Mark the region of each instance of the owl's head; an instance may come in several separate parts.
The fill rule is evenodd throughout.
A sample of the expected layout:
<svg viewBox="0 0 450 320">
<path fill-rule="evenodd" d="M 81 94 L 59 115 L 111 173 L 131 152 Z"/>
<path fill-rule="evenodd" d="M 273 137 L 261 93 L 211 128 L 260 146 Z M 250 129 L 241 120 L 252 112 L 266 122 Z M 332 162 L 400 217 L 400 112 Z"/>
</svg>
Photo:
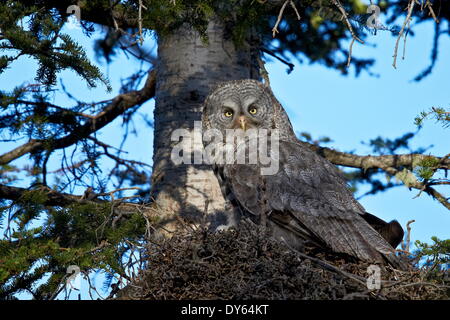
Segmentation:
<svg viewBox="0 0 450 320">
<path fill-rule="evenodd" d="M 284 110 L 273 95 L 271 90 L 258 81 L 248 79 L 244 80 L 237 80 L 225 82 L 219 85 L 213 89 L 205 100 L 203 112 L 203 129 L 217 129 L 223 132 L 227 129 L 240 129 L 244 130 L 253 129 L 280 129 L 282 136 L 295 136 L 291 124 Z"/>
<path fill-rule="evenodd" d="M 205 129 L 218 129 L 222 131 L 226 129 L 240 129 L 245 130 L 252 129 L 265 128 L 269 129 L 272 124 L 273 106 L 273 102 L 265 87 L 260 83 L 254 80 L 239 80 L 226 82 L 216 87 L 205 100 L 203 112 L 203 119 L 209 120 Z"/>
</svg>

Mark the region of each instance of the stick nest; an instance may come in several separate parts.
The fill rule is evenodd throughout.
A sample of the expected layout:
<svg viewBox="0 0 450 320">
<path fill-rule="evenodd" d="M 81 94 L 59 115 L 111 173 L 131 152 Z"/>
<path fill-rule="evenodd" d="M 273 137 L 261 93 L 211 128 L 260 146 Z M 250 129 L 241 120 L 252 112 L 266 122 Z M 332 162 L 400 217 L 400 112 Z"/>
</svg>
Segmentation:
<svg viewBox="0 0 450 320">
<path fill-rule="evenodd" d="M 410 271 L 395 270 L 389 266 L 379 265 L 381 273 L 381 289 L 368 290 L 367 283 L 369 263 L 362 262 L 343 256 L 312 249 L 302 253 L 289 248 L 285 244 L 270 237 L 264 229 L 251 223 L 245 223 L 238 229 L 232 229 L 215 233 L 200 229 L 181 232 L 169 238 L 152 239 L 149 243 L 145 259 L 147 266 L 138 277 L 118 293 L 117 299 L 147 300 L 180 299 L 327 299 L 450 299 L 450 282 L 447 271 L 414 268 Z"/>
</svg>

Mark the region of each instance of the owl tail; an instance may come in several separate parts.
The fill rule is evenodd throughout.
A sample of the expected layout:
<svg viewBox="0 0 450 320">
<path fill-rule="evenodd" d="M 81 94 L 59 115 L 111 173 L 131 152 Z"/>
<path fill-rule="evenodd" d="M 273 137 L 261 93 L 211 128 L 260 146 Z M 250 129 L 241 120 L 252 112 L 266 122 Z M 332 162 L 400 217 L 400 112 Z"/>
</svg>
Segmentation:
<svg viewBox="0 0 450 320">
<path fill-rule="evenodd" d="M 367 262 L 374 263 L 388 264 L 397 269 L 406 270 L 412 269 L 406 258 L 396 256 L 394 248 L 373 228 L 363 219 L 355 213 L 352 218 L 344 221 L 337 216 L 318 219 L 311 221 L 303 215 L 275 214 L 270 216 L 270 220 L 276 224 L 279 229 L 277 233 L 282 236 L 292 246 L 297 249 L 301 248 L 303 243 L 309 243 L 319 247 L 325 248 L 334 252 L 346 254 Z"/>
<path fill-rule="evenodd" d="M 343 241 L 334 242 L 330 244 L 334 251 L 345 253 L 352 255 L 364 261 L 378 263 L 388 264 L 397 269 L 404 270 L 411 270 L 411 264 L 403 257 L 396 255 L 395 250 L 388 242 L 388 240 L 374 228 L 364 220 L 358 217 L 344 227 L 344 232 L 341 234 Z M 348 233 L 345 231 L 348 227 Z"/>
</svg>

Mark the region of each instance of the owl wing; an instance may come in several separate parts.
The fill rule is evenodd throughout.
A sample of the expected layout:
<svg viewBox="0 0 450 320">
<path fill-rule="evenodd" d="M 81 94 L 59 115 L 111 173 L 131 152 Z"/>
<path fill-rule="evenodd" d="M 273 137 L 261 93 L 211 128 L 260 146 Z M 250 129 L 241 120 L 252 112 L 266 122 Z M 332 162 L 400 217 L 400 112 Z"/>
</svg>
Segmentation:
<svg viewBox="0 0 450 320">
<path fill-rule="evenodd" d="M 378 262 L 387 262 L 398 267 L 404 267 L 404 262 L 396 256 L 394 250 L 385 239 L 366 222 L 362 217 L 365 212 L 364 208 L 355 200 L 344 179 L 336 167 L 327 160 L 319 156 L 302 144 L 280 141 L 279 168 L 278 172 L 272 175 L 262 175 L 260 166 L 248 164 L 224 165 L 222 174 L 235 202 L 245 211 L 255 216 L 266 216 L 268 220 L 284 230 L 284 234 L 289 234 L 291 238 L 300 238 L 330 249 L 335 252 L 345 253 L 365 261 Z"/>
</svg>

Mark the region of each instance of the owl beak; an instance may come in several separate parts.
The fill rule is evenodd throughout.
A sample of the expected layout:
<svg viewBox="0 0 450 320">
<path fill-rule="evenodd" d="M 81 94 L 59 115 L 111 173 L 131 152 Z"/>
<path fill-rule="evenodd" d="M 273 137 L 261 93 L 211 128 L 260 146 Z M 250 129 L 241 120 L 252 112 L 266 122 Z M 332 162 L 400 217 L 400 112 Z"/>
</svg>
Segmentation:
<svg viewBox="0 0 450 320">
<path fill-rule="evenodd" d="M 240 116 L 239 119 L 239 123 L 243 131 L 244 130 L 245 132 L 246 128 L 246 123 L 247 125 L 246 121 L 245 116 Z"/>
</svg>

